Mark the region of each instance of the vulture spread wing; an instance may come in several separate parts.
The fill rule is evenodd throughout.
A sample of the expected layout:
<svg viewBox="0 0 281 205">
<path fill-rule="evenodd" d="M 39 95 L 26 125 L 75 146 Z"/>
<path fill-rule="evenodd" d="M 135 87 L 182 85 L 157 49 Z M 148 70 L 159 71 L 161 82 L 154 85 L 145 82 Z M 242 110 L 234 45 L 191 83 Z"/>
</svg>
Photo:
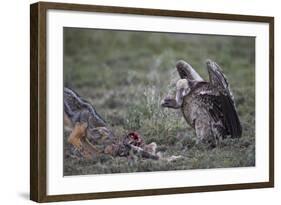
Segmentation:
<svg viewBox="0 0 281 205">
<path fill-rule="evenodd" d="M 181 60 L 177 62 L 176 67 L 178 72 L 181 79 L 187 79 L 189 81 L 203 81 L 203 79 L 195 70 L 191 65 L 186 62 L 182 60 Z"/>
<path fill-rule="evenodd" d="M 209 74 L 210 84 L 211 88 L 212 86 L 211 92 L 206 92 L 204 91 L 200 93 L 201 99 L 202 97 L 202 102 L 208 102 L 207 106 L 210 114 L 215 121 L 221 118 L 223 122 L 228 129 L 229 133 L 232 137 L 241 137 L 242 133 L 242 129 L 241 125 L 235 106 L 233 96 L 230 90 L 229 85 L 226 78 L 221 69 L 215 62 L 208 60 L 207 63 L 207 69 Z"/>
<path fill-rule="evenodd" d="M 94 107 L 87 101 L 82 98 L 76 93 L 72 90 L 68 88 L 64 88 L 64 111 L 66 114 L 71 120 L 74 123 L 83 120 L 80 118 L 87 118 L 86 120 L 88 121 L 90 116 L 92 121 L 95 126 L 104 126 L 107 124 L 106 123 L 102 118 L 96 111 Z"/>
</svg>

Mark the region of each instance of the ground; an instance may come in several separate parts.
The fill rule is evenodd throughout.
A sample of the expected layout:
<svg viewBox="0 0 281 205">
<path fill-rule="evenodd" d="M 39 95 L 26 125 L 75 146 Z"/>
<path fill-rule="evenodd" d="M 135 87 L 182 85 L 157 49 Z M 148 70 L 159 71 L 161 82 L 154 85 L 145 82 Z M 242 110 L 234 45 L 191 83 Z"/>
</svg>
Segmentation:
<svg viewBox="0 0 281 205">
<path fill-rule="evenodd" d="M 131 131 L 136 131 L 145 139 L 146 143 L 155 142 L 159 145 L 157 150 L 164 156 L 179 155 L 184 157 L 171 162 L 136 158 L 130 159 L 119 157 L 113 158 L 109 156 L 98 157 L 88 160 L 71 158 L 67 154 L 71 146 L 66 142 L 70 130 L 64 129 L 64 175 L 102 174 L 113 173 L 196 169 L 240 167 L 255 166 L 255 38 L 246 37 L 180 34 L 175 35 L 163 33 L 114 31 L 103 30 L 64 28 L 64 85 L 73 89 L 93 104 L 99 113 L 114 130 L 119 135 L 123 135 Z M 176 62 L 181 59 L 185 60 L 191 64 L 204 79 L 208 79 L 205 62 L 206 59 L 211 59 L 217 62 L 223 69 L 227 76 L 232 89 L 244 133 L 240 139 L 226 139 L 218 147 L 211 149 L 202 144 L 196 144 L 196 136 L 193 129 L 185 122 L 179 110 L 165 109 L 161 107 L 160 103 L 163 98 L 174 89 L 174 83 L 177 78 L 175 67 Z"/>
</svg>

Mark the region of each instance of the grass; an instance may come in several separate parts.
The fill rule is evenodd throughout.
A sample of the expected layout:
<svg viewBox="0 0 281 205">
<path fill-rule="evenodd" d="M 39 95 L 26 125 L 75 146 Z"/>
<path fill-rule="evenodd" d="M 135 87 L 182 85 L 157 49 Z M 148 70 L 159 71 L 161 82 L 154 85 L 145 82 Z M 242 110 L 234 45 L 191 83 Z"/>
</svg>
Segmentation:
<svg viewBox="0 0 281 205">
<path fill-rule="evenodd" d="M 239 167 L 255 166 L 255 60 L 255 39 L 248 37 L 220 36 L 208 35 L 191 35 L 143 32 L 111 31 L 87 29 L 64 28 L 64 85 L 72 88 L 95 106 L 99 113 L 113 128 L 116 133 L 125 134 L 131 131 L 138 131 L 147 143 L 154 142 L 158 143 L 158 150 L 165 156 L 182 155 L 182 158 L 171 162 L 161 160 L 157 161 L 137 158 L 133 159 L 104 156 L 90 160 L 74 159 L 68 156 L 68 151 L 71 147 L 65 142 L 69 132 L 64 130 L 64 175 L 75 175 L 155 171 L 216 168 Z M 211 149 L 202 144 L 196 144 L 196 136 L 193 129 L 188 126 L 179 110 L 164 109 L 160 106 L 160 102 L 168 93 L 173 92 L 174 84 L 177 74 L 174 68 L 177 60 L 183 59 L 191 64 L 203 78 L 208 79 L 204 61 L 209 58 L 216 61 L 223 69 L 227 76 L 234 94 L 237 108 L 243 128 L 243 136 L 239 139 L 225 139 L 219 147 Z"/>
</svg>

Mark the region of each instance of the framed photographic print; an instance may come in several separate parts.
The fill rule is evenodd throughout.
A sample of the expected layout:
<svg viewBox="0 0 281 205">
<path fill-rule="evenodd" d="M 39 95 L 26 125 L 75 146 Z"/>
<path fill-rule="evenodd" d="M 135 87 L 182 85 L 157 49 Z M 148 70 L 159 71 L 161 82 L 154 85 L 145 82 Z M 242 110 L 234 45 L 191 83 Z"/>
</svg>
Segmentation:
<svg viewBox="0 0 281 205">
<path fill-rule="evenodd" d="M 43 202 L 169 194 L 274 187 L 274 21 L 273 17 L 133 8 L 39 2 L 31 5 L 30 33 L 31 91 L 30 190 L 31 201 Z"/>
</svg>

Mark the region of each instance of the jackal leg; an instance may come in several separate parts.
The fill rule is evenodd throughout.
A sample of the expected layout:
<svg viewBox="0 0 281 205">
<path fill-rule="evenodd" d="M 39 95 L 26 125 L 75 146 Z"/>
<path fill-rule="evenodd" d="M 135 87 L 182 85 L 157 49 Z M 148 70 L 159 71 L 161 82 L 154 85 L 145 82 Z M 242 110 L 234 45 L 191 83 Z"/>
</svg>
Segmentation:
<svg viewBox="0 0 281 205">
<path fill-rule="evenodd" d="M 74 127 L 71 133 L 68 138 L 68 142 L 73 145 L 74 145 L 75 148 L 80 149 L 82 148 L 82 144 L 81 140 L 86 136 L 87 123 L 83 123 L 77 122 L 74 126 Z"/>
<path fill-rule="evenodd" d="M 88 127 L 87 123 L 85 123 L 77 122 L 74 126 L 74 127 L 71 133 L 68 138 L 68 142 L 74 146 L 80 153 L 84 158 L 89 159 L 98 154 L 98 150 L 97 149 L 87 138 L 87 127 Z"/>
</svg>

